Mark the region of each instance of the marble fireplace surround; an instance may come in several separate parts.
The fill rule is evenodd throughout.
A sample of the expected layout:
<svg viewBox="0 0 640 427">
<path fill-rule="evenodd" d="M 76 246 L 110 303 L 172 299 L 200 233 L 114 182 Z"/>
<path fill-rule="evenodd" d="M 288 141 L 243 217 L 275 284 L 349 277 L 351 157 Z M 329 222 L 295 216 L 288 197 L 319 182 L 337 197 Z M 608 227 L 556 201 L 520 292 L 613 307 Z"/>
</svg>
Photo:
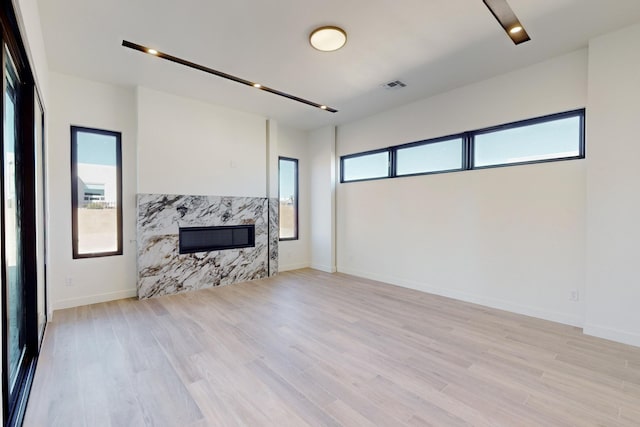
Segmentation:
<svg viewBox="0 0 640 427">
<path fill-rule="evenodd" d="M 264 278 L 277 273 L 278 251 L 278 203 L 276 198 L 180 195 L 156 194 L 137 194 L 137 291 L 140 299 L 172 294 Z M 179 254 L 178 235 L 180 227 L 200 227 L 255 224 L 255 247 L 183 254 Z"/>
</svg>

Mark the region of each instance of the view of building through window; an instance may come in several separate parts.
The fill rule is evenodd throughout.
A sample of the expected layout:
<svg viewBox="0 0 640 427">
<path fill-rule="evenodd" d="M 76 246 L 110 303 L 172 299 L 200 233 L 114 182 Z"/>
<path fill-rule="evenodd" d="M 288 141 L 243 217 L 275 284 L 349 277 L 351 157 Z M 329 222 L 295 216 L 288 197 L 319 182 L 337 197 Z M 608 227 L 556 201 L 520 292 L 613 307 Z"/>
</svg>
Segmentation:
<svg viewBox="0 0 640 427">
<path fill-rule="evenodd" d="M 77 241 L 76 251 L 78 255 L 88 254 L 113 253 L 119 250 L 119 236 L 118 211 L 119 157 L 120 147 L 119 134 L 74 129 L 75 133 L 76 166 L 77 176 L 75 184 L 77 188 L 77 198 L 75 202 L 77 231 L 73 239 Z"/>
<path fill-rule="evenodd" d="M 298 163 L 297 159 L 279 158 L 279 239 L 298 239 L 298 234 L 297 226 L 298 224 Z"/>
</svg>

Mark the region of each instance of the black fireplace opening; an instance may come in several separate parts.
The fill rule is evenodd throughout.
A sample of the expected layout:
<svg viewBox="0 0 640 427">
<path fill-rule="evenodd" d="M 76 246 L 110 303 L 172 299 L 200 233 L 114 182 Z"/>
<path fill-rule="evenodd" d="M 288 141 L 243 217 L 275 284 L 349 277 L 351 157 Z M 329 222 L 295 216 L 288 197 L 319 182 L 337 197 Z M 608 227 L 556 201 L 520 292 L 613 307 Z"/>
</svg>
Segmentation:
<svg viewBox="0 0 640 427">
<path fill-rule="evenodd" d="M 181 254 L 242 248 L 255 247 L 255 224 L 248 225 L 221 226 L 201 227 L 183 227 L 179 228 L 179 253 Z"/>
</svg>

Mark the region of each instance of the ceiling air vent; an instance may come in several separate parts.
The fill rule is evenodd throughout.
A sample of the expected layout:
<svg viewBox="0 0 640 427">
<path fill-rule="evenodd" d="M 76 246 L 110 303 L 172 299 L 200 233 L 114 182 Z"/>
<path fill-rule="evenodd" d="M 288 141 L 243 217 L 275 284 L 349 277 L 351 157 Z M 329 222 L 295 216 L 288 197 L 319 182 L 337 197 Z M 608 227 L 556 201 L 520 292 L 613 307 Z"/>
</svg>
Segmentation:
<svg viewBox="0 0 640 427">
<path fill-rule="evenodd" d="M 382 87 L 389 90 L 395 90 L 403 88 L 407 86 L 407 84 L 399 80 L 395 80 L 382 84 Z"/>
</svg>

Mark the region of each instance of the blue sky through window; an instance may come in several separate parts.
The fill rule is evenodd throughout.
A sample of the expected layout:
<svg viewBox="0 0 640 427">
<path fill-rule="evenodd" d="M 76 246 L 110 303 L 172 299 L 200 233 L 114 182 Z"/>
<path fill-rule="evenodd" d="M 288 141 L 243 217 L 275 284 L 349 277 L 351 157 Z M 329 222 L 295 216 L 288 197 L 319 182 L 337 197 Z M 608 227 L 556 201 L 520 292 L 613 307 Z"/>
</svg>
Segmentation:
<svg viewBox="0 0 640 427">
<path fill-rule="evenodd" d="M 295 197 L 296 166 L 294 161 L 284 159 L 280 159 L 279 166 L 280 170 L 279 177 L 280 188 L 280 192 L 279 196 L 281 200 L 285 199 L 288 200 Z"/>
<path fill-rule="evenodd" d="M 462 138 L 456 138 L 456 139 L 398 149 L 397 154 L 397 175 L 404 175 L 429 172 L 458 169 L 462 168 L 462 148 L 463 150 Z"/>
<path fill-rule="evenodd" d="M 384 177 L 388 176 L 389 170 L 389 155 L 386 151 L 384 152 L 369 154 L 361 156 L 346 158 L 343 161 L 343 180 L 347 181 L 352 180 L 366 179 Z"/>
<path fill-rule="evenodd" d="M 477 135 L 475 139 L 474 151 L 475 153 L 474 166 L 483 166 L 549 159 L 556 158 L 578 156 L 580 145 L 580 116 L 562 119 Z"/>
<path fill-rule="evenodd" d="M 116 136 L 108 135 L 79 131 L 77 133 L 77 163 L 112 166 L 116 166 Z"/>
</svg>

